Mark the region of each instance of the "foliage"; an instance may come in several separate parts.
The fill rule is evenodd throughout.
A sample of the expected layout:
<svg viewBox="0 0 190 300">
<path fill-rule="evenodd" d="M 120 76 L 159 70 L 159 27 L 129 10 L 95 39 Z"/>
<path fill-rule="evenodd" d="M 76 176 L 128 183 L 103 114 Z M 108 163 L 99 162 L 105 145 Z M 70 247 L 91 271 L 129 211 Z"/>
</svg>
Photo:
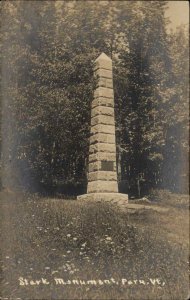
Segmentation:
<svg viewBox="0 0 190 300">
<path fill-rule="evenodd" d="M 153 190 L 150 190 L 149 199 L 154 202 L 162 205 L 169 206 L 177 208 L 184 208 L 188 209 L 189 207 L 189 196 L 187 195 L 180 195 L 172 192 L 168 190 L 151 189 Z"/>
<path fill-rule="evenodd" d="M 112 57 L 114 68 L 114 80 L 118 165 L 118 172 L 121 189 L 130 194 L 140 196 L 146 193 L 150 187 L 162 187 L 181 192 L 187 191 L 187 171 L 185 167 L 187 160 L 187 124 L 188 50 L 187 35 L 184 28 L 180 28 L 174 33 L 166 33 L 167 21 L 164 14 L 167 2 L 163 1 L 137 1 L 132 2 L 124 1 L 62 1 L 14 1 L 2 4 L 3 17 L 2 22 L 2 86 L 2 107 L 3 111 L 2 122 L 4 177 L 4 186 L 19 186 L 41 190 L 43 185 L 54 190 L 62 183 L 67 185 L 86 184 L 90 114 L 90 106 L 96 81 L 93 77 L 93 62 L 102 51 Z"/>
</svg>

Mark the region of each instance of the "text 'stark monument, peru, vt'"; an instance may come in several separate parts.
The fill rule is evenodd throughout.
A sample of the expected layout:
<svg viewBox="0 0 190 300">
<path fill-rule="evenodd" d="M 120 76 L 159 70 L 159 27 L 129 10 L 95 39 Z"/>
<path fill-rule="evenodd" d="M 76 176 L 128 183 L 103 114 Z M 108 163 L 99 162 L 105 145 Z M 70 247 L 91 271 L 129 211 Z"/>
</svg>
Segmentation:
<svg viewBox="0 0 190 300">
<path fill-rule="evenodd" d="M 112 60 L 106 55 L 103 52 L 95 61 L 95 67 L 94 69 L 95 75 L 98 75 L 98 84 L 94 94 L 94 98 L 91 107 L 91 131 L 89 153 L 88 180 L 87 194 L 78 196 L 78 199 L 111 200 L 123 200 L 128 201 L 128 196 L 125 194 L 118 193 L 117 171 L 116 164 L 116 148 L 115 129 L 114 106 L 113 80 L 112 65 Z"/>
</svg>

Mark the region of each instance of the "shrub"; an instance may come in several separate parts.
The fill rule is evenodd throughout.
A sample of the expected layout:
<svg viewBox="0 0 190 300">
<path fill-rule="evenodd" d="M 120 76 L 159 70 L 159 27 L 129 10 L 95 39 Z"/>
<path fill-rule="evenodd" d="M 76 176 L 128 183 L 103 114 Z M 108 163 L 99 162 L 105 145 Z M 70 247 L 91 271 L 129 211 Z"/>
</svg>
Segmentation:
<svg viewBox="0 0 190 300">
<path fill-rule="evenodd" d="M 152 189 L 149 195 L 149 199 L 154 202 L 161 203 L 159 204 L 170 206 L 181 208 L 188 208 L 189 204 L 189 197 L 188 195 L 173 193 L 168 190 L 160 189 Z"/>
</svg>

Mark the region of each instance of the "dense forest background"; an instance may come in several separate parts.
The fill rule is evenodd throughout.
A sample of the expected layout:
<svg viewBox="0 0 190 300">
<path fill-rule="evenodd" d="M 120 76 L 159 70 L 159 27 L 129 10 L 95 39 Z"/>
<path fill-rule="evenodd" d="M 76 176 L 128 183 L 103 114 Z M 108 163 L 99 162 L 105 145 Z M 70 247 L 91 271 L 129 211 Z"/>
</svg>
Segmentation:
<svg viewBox="0 0 190 300">
<path fill-rule="evenodd" d="M 165 16 L 167 1 L 4 1 L 1 5 L 2 20 L 1 29 L 1 82 L 2 86 L 1 101 L 2 128 L 1 135 L 1 167 L 2 187 L 18 187 L 37 192 L 47 192 L 80 193 L 85 192 L 90 128 L 90 105 L 96 83 L 93 77 L 93 62 L 102 51 L 113 59 L 117 150 L 119 188 L 121 192 L 125 192 L 132 196 L 143 196 L 153 188 L 168 189 L 175 192 L 186 193 L 188 188 L 188 28 L 180 26 L 175 32 L 167 32 L 168 21 Z"/>
</svg>

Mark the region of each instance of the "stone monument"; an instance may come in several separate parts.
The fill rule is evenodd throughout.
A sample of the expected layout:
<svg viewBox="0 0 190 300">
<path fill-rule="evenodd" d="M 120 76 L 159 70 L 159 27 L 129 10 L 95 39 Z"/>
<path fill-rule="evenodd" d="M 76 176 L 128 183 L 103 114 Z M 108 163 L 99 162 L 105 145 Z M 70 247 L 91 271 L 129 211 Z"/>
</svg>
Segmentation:
<svg viewBox="0 0 190 300">
<path fill-rule="evenodd" d="M 128 203 L 128 195 L 118 193 L 117 171 L 116 162 L 116 150 L 115 129 L 114 106 L 113 80 L 112 67 L 112 60 L 106 55 L 103 52 L 95 61 L 95 67 L 94 69 L 95 75 L 98 75 L 98 82 L 97 87 L 94 93 L 94 98 L 91 107 L 91 131 L 89 151 L 88 181 L 87 194 L 78 196 L 77 199 L 110 200 L 124 200 Z"/>
</svg>

